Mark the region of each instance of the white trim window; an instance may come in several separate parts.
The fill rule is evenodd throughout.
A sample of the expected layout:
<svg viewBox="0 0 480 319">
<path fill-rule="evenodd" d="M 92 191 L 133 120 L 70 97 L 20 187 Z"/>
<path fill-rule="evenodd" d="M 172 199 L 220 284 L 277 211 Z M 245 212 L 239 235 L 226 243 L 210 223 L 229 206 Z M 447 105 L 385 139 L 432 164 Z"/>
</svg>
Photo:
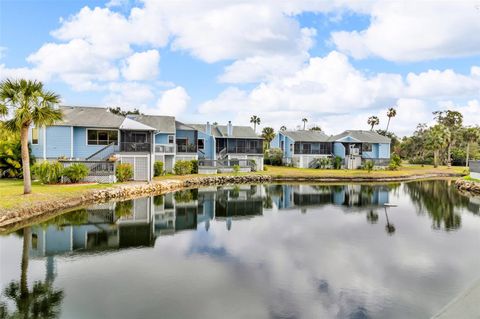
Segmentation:
<svg viewBox="0 0 480 319">
<path fill-rule="evenodd" d="M 168 135 L 168 144 L 175 144 L 175 139 L 174 135 Z"/>
<path fill-rule="evenodd" d="M 98 129 L 87 129 L 87 145 L 108 145 L 112 143 L 114 143 L 114 145 L 118 145 L 119 135 L 119 134 L 118 130 Z"/>
<path fill-rule="evenodd" d="M 38 145 L 39 143 L 39 129 L 36 127 L 32 127 L 31 136 L 31 144 L 34 145 Z"/>
</svg>

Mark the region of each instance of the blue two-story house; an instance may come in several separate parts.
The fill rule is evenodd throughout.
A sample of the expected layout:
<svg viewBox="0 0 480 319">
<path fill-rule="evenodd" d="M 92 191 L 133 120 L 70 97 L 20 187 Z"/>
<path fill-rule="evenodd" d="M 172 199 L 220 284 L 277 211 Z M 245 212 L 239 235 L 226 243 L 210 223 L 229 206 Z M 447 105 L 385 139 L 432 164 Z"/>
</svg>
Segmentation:
<svg viewBox="0 0 480 319">
<path fill-rule="evenodd" d="M 64 118 L 53 125 L 45 127 L 34 127 L 30 129 L 29 139 L 33 154 L 37 159 L 50 160 L 64 159 L 82 161 L 87 161 L 93 174 L 101 171 L 99 175 L 108 177 L 107 182 L 112 182 L 113 174 L 105 174 L 105 166 L 100 163 L 114 156 L 121 163 L 131 163 L 134 169 L 134 180 L 150 180 L 153 176 L 153 142 L 156 129 L 132 119 L 111 113 L 108 109 L 95 107 L 80 107 L 60 106 Z M 93 180 L 101 180 L 98 175 Z"/>
<path fill-rule="evenodd" d="M 291 164 L 296 167 L 308 168 L 318 163 L 318 159 L 327 158 L 338 157 L 342 158 L 344 167 L 350 169 L 355 169 L 359 167 L 367 160 L 372 160 L 376 166 L 385 166 L 389 164 L 391 139 L 372 131 L 353 130 L 349 130 L 337 135 L 329 136 L 320 131 L 311 131 L 299 130 L 297 131 L 280 131 L 275 137 L 270 144 L 272 148 L 280 148 L 283 152 L 283 159 L 286 164 Z"/>
</svg>

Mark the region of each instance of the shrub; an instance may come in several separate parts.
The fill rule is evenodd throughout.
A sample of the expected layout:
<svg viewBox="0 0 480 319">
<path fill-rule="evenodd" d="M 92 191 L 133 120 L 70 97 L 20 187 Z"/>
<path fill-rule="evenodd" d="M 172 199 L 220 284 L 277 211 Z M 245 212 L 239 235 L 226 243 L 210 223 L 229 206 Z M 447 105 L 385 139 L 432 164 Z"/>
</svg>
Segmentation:
<svg viewBox="0 0 480 319">
<path fill-rule="evenodd" d="M 154 174 L 155 178 L 157 176 L 163 175 L 164 171 L 164 163 L 161 161 L 155 161 L 154 164 Z"/>
<path fill-rule="evenodd" d="M 192 168 L 191 173 L 194 174 L 198 174 L 198 160 L 191 160 Z"/>
<path fill-rule="evenodd" d="M 18 140 L 11 138 L 6 137 L 6 140 L 0 140 L 0 177 L 17 178 L 22 178 L 23 174 L 21 152 L 21 144 Z M 30 149 L 30 145 L 29 143 L 30 164 L 32 165 L 34 162 L 34 158 Z"/>
<path fill-rule="evenodd" d="M 373 170 L 374 166 L 374 162 L 370 160 L 369 160 L 365 161 L 365 162 L 363 166 L 363 168 L 369 172 L 369 173 Z"/>
<path fill-rule="evenodd" d="M 176 162 L 174 168 L 174 173 L 177 175 L 182 175 L 191 174 L 193 167 L 192 163 L 191 161 L 179 160 L 177 161 Z"/>
<path fill-rule="evenodd" d="M 320 168 L 324 169 L 326 168 L 330 168 L 328 167 L 332 166 L 332 160 L 329 158 L 321 158 L 320 161 Z"/>
<path fill-rule="evenodd" d="M 273 148 L 266 150 L 264 155 L 266 159 L 264 163 L 276 166 L 281 166 L 283 163 L 283 151 L 279 148 Z"/>
<path fill-rule="evenodd" d="M 236 174 L 238 174 L 240 170 L 240 166 L 237 164 L 233 166 L 233 172 Z"/>
<path fill-rule="evenodd" d="M 257 171 L 257 165 L 255 160 L 253 159 L 251 160 L 250 160 L 252 164 L 252 171 Z"/>
<path fill-rule="evenodd" d="M 72 183 L 76 183 L 88 176 L 88 175 L 90 171 L 88 167 L 85 164 L 81 163 L 75 163 L 63 169 L 63 175 L 69 179 Z"/>
<path fill-rule="evenodd" d="M 401 166 L 401 159 L 397 154 L 393 154 L 390 160 L 388 168 L 390 170 L 394 170 L 399 169 L 397 168 Z"/>
<path fill-rule="evenodd" d="M 60 182 L 64 169 L 62 164 L 58 162 L 51 162 L 45 161 L 41 163 L 36 163 L 32 168 L 33 175 L 38 179 L 44 184 L 51 184 Z"/>
<path fill-rule="evenodd" d="M 132 179 L 133 177 L 133 168 L 131 164 L 127 163 L 122 163 L 117 165 L 115 172 L 115 176 L 116 176 L 118 182 L 124 182 Z"/>
<path fill-rule="evenodd" d="M 340 156 L 336 156 L 334 159 L 333 164 L 334 169 L 341 169 L 342 164 L 343 160 Z"/>
</svg>

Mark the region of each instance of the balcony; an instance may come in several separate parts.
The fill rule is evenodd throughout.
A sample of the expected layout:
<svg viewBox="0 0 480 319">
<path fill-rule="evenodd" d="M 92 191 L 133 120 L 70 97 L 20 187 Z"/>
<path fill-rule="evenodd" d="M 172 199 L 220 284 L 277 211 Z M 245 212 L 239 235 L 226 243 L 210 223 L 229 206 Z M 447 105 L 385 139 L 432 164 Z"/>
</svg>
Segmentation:
<svg viewBox="0 0 480 319">
<path fill-rule="evenodd" d="M 187 144 L 189 145 L 183 144 L 178 144 L 177 143 L 176 148 L 177 153 L 197 153 L 197 146 L 193 144 Z"/>
<path fill-rule="evenodd" d="M 155 147 L 155 152 L 158 153 L 169 153 L 171 154 L 175 153 L 175 145 L 173 144 L 156 144 Z"/>
<path fill-rule="evenodd" d="M 139 142 L 121 142 L 120 145 L 120 152 L 150 152 L 151 150 L 151 143 Z"/>
</svg>

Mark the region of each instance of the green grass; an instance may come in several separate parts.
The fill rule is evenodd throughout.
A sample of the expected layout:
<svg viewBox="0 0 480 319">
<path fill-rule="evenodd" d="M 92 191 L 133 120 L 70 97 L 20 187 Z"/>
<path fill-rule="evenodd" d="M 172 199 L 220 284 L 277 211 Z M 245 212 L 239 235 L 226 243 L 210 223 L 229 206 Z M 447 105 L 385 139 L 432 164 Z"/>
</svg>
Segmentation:
<svg viewBox="0 0 480 319">
<path fill-rule="evenodd" d="M 480 179 L 473 178 L 470 176 L 465 176 L 464 179 L 468 181 L 476 182 L 480 183 Z"/>
<path fill-rule="evenodd" d="M 90 190 L 111 187 L 113 184 L 77 184 L 55 185 L 43 185 L 38 182 L 34 182 L 32 186 L 32 194 L 28 195 L 23 195 L 23 180 L 0 179 L 0 212 L 34 205 L 38 203 L 61 200 L 66 200 L 81 196 Z M 307 169 L 273 166 L 266 166 L 266 171 L 262 171 L 250 173 L 225 173 L 214 176 L 231 175 L 243 176 L 248 175 L 269 175 L 277 177 L 323 177 L 327 178 L 342 177 L 355 177 L 359 178 L 366 177 L 373 178 L 396 177 L 402 177 L 435 173 L 467 174 L 464 167 L 454 167 L 448 168 L 444 166 L 436 168 L 427 165 L 423 166 L 419 165 L 404 165 L 395 171 L 381 170 L 376 170 L 369 172 L 365 170 L 345 170 Z M 174 180 L 184 180 L 195 177 L 204 176 L 195 174 L 179 176 L 169 174 L 164 176 L 156 177 L 156 181 L 176 179 Z M 120 183 L 114 185 L 123 185 Z"/>
<path fill-rule="evenodd" d="M 4 209 L 19 208 L 25 206 L 29 206 L 40 202 L 52 200 L 67 200 L 71 198 L 80 196 L 89 190 L 109 187 L 113 184 L 76 184 L 54 185 L 44 185 L 38 182 L 32 182 L 32 193 L 28 195 L 23 195 L 23 181 L 15 179 L 0 179 L 0 192 L 1 196 L 0 205 L 0 210 Z"/>
</svg>

